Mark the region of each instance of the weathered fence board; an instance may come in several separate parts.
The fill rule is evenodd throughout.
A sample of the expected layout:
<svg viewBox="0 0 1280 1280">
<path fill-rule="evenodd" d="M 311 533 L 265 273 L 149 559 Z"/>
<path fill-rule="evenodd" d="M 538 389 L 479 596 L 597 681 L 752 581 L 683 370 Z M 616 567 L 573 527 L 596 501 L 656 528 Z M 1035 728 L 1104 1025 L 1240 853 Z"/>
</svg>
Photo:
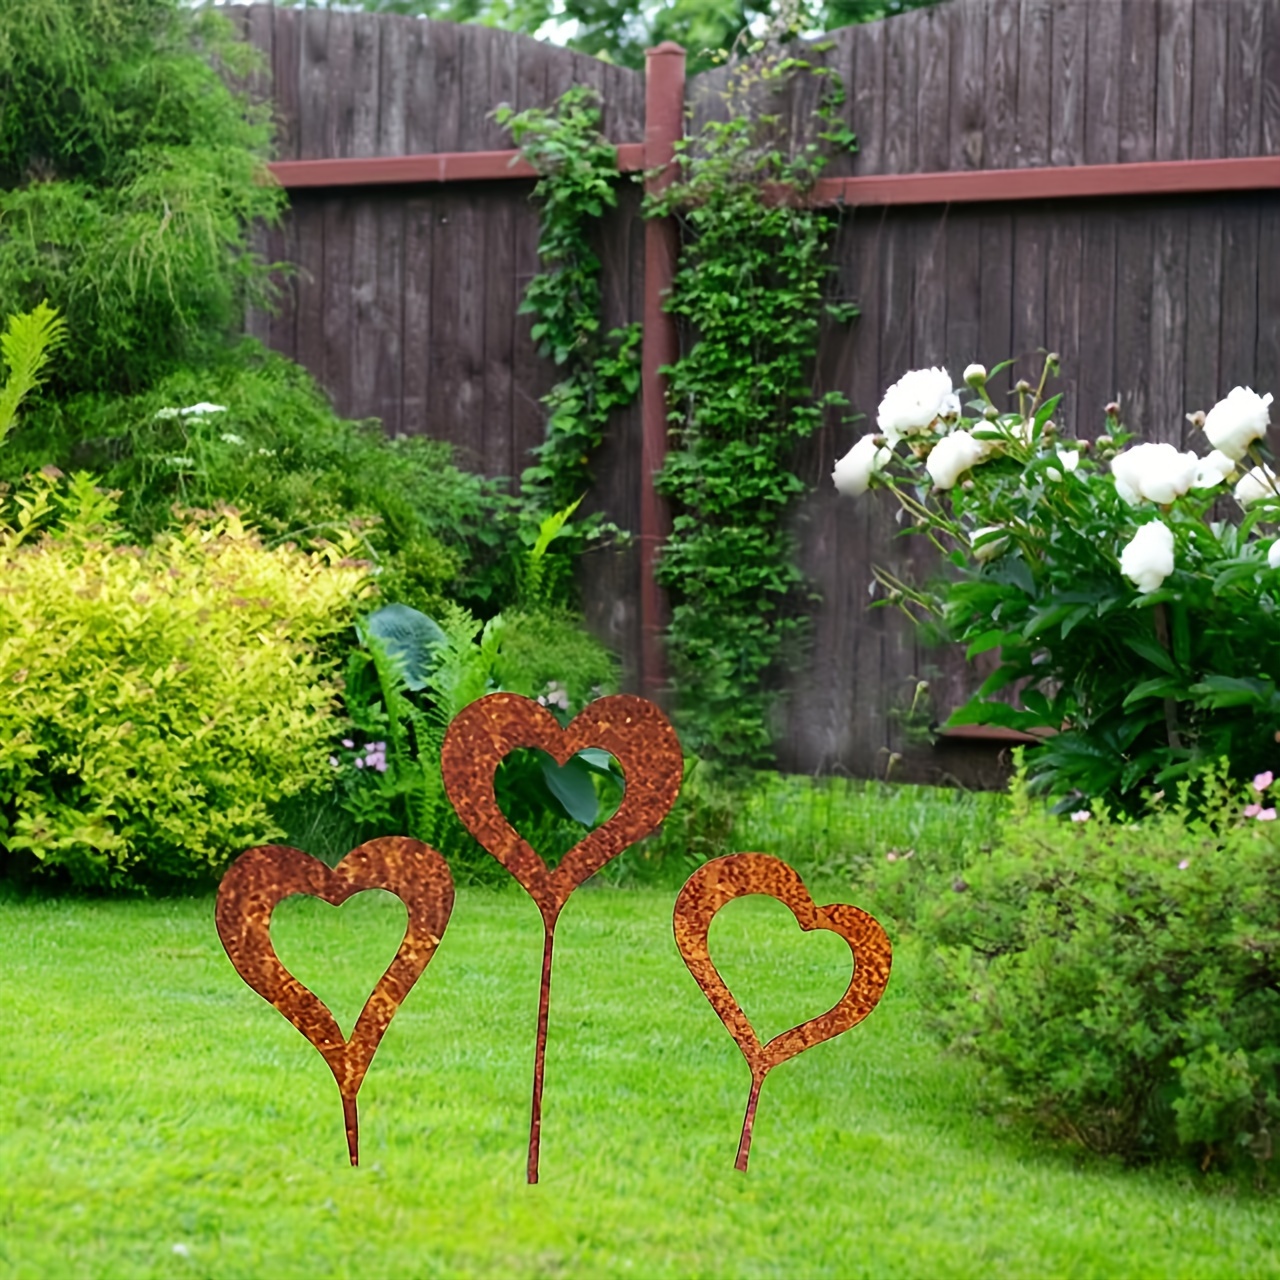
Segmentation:
<svg viewBox="0 0 1280 1280">
<path fill-rule="evenodd" d="M 909 367 L 1021 358 L 1001 387 L 1037 372 L 1045 348 L 1062 354 L 1063 429 L 1096 435 L 1106 402 L 1119 397 L 1129 423 L 1146 438 L 1196 444 L 1184 417 L 1240 382 L 1280 392 L 1280 193 L 1239 194 L 840 210 L 831 291 L 863 307 L 853 326 L 823 328 L 815 383 L 844 391 L 862 422 L 829 421 L 798 457 L 812 492 L 795 516 L 802 563 L 821 593 L 809 662 L 791 675 L 778 729 L 782 762 L 790 768 L 882 774 L 895 754 L 897 776 L 937 776 L 952 765 L 916 745 L 907 713 L 920 680 L 928 680 L 934 712 L 945 715 L 972 685 L 973 673 L 954 650 L 930 648 L 896 611 L 867 608 L 874 564 L 904 573 L 925 568 L 918 540 L 903 539 L 886 502 L 839 500 L 828 483 L 831 463 L 873 419 L 883 389 Z M 939 7 L 833 33 L 810 53 L 845 78 L 847 120 L 860 136 L 860 151 L 833 164 L 833 174 L 889 174 L 1280 154 L 1280 6 L 1269 0 L 954 0 Z M 514 181 L 298 192 L 285 227 L 265 240 L 264 252 L 297 265 L 276 315 L 251 317 L 251 330 L 316 373 L 345 414 L 380 417 L 390 432 L 428 433 L 453 442 L 464 465 L 516 477 L 545 430 L 541 398 L 556 373 L 536 352 L 517 302 L 538 264 L 530 182 Z M 504 32 L 397 17 L 256 7 L 228 11 L 269 59 L 282 159 L 502 149 L 510 143 L 490 114 L 498 102 L 549 106 L 570 83 L 591 83 L 603 92 L 605 134 L 620 143 L 644 138 L 644 79 L 636 73 Z M 639 561 L 631 548 L 590 556 L 583 583 L 590 624 L 634 666 L 639 647 Z M 608 326 L 642 315 L 644 239 L 637 188 L 623 184 L 619 208 L 599 228 Z M 634 532 L 639 524 L 640 413 L 619 413 L 600 456 L 589 506 Z M 696 78 L 687 90 L 693 124 L 726 117 L 724 68 Z M 812 86 L 774 103 L 793 137 L 804 136 Z"/>
</svg>

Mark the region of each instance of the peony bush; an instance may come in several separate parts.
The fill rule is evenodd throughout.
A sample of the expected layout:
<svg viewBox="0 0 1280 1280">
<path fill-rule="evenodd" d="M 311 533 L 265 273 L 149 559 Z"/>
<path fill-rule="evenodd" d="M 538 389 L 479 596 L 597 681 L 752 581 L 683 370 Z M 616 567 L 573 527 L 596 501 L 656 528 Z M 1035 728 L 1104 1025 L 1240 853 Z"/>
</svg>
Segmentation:
<svg viewBox="0 0 1280 1280">
<path fill-rule="evenodd" d="M 1020 379 L 1007 409 L 994 404 L 985 366 L 970 364 L 958 389 L 945 369 L 913 370 L 888 389 L 879 408 L 876 431 L 864 435 L 836 464 L 833 479 L 841 493 L 860 499 L 872 488 L 887 490 L 903 509 L 906 533 L 928 539 L 944 559 L 946 572 L 927 582 L 907 582 L 877 568 L 883 604 L 896 604 L 965 645 L 971 658 L 990 653 L 999 661 L 970 701 L 951 715 L 949 724 L 997 724 L 1035 733 L 1044 741 L 1026 754 L 1030 786 L 1055 796 L 1060 812 L 1079 811 L 1096 800 L 1136 813 L 1147 795 L 1226 759 L 1244 772 L 1280 766 L 1280 628 L 1275 624 L 1280 595 L 1280 489 L 1265 446 L 1272 397 L 1239 386 L 1207 412 L 1187 415 L 1204 448 L 1182 450 L 1169 443 L 1138 443 L 1123 423 L 1119 404 L 1107 405 L 1105 425 L 1094 439 L 1063 439 L 1054 419 L 1062 397 L 1045 393 L 1059 362 L 1051 353 L 1034 384 Z"/>
</svg>

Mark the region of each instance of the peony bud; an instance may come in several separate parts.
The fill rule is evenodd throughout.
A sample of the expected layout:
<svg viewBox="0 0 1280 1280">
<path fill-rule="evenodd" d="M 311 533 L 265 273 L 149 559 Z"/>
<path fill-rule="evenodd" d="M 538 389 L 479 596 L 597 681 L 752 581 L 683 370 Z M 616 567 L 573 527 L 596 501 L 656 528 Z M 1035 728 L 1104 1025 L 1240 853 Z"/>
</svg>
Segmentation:
<svg viewBox="0 0 1280 1280">
<path fill-rule="evenodd" d="M 1031 389 L 1031 385 L 1026 379 L 1020 379 L 1015 386 L 1015 390 L 1022 394 L 1028 393 Z"/>
<path fill-rule="evenodd" d="M 965 368 L 963 375 L 963 381 L 974 390 L 978 390 L 986 383 L 988 375 L 986 367 L 979 363 L 973 363 Z"/>
</svg>

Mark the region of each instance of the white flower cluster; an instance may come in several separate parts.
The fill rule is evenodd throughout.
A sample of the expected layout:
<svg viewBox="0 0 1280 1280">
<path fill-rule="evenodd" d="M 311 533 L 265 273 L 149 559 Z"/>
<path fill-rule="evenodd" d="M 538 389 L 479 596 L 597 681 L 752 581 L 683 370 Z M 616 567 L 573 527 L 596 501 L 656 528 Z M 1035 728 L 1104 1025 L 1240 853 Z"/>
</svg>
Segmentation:
<svg viewBox="0 0 1280 1280">
<path fill-rule="evenodd" d="M 153 417 L 157 420 L 166 420 L 187 417 L 201 418 L 213 413 L 227 412 L 226 407 L 208 402 L 200 402 L 193 405 L 182 408 L 169 407 L 158 410 Z"/>
<path fill-rule="evenodd" d="M 898 442 L 906 440 L 923 462 L 936 491 L 954 489 L 964 474 L 1001 451 L 1002 442 L 993 431 L 990 438 L 977 438 L 972 430 L 954 426 L 961 410 L 947 370 L 935 367 L 908 372 L 886 391 L 877 415 L 878 433 L 865 434 L 835 465 L 832 482 L 840 493 L 856 497 L 866 492 L 874 475 L 888 467 Z M 1265 437 L 1273 398 L 1238 385 L 1203 417 L 1203 430 L 1212 449 L 1204 458 L 1166 443 L 1141 444 L 1120 452 L 1109 464 L 1118 495 L 1132 507 L 1148 501 L 1164 508 L 1189 491 L 1213 489 L 1235 475 L 1256 441 Z M 1157 590 L 1174 568 L 1174 535 L 1167 525 L 1158 519 L 1143 523 L 1121 553 L 1120 569 L 1144 594 Z M 1235 480 L 1234 497 L 1244 509 L 1264 498 L 1280 499 L 1280 476 L 1260 462 Z M 970 536 L 974 558 L 983 563 L 1005 552 L 1010 541 L 1001 528 L 993 526 L 976 529 Z M 1056 448 L 1057 466 L 1046 467 L 1045 476 L 1056 483 L 1077 469 L 1081 455 L 1076 449 Z M 987 369 L 973 363 L 964 370 L 963 383 L 979 392 L 986 385 Z M 1280 543 L 1277 539 L 1268 553 L 1269 567 L 1280 570 Z"/>
</svg>

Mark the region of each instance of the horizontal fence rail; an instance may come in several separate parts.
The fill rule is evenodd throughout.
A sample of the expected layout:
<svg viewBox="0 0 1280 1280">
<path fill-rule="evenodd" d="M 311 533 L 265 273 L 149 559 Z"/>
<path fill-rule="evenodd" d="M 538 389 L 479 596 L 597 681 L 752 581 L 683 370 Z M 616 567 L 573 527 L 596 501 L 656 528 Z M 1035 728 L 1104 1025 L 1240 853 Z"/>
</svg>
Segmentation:
<svg viewBox="0 0 1280 1280">
<path fill-rule="evenodd" d="M 1213 160 L 1182 160 L 1100 165 L 859 176 L 818 179 L 811 200 L 816 205 L 893 206 L 1204 193 L 1219 193 L 1280 188 L 1280 155 Z M 274 177 L 289 190 L 537 178 L 537 172 L 514 150 L 275 162 L 268 166 Z M 645 145 L 632 143 L 616 146 L 618 170 L 623 174 L 641 172 L 646 168 Z"/>
</svg>

